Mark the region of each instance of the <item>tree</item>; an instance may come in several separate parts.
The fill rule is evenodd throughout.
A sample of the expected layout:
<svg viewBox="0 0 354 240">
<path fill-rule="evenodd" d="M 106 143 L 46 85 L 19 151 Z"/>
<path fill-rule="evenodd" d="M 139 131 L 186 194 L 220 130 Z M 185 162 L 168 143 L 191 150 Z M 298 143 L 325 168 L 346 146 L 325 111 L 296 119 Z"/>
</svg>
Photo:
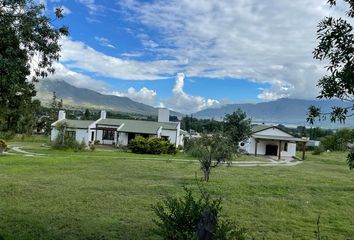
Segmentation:
<svg viewBox="0 0 354 240">
<path fill-rule="evenodd" d="M 45 133 L 48 134 L 50 134 L 51 130 L 51 124 L 55 122 L 57 119 L 59 110 L 63 109 L 63 101 L 61 98 L 59 101 L 56 95 L 56 92 L 53 92 L 52 98 L 52 102 L 50 103 L 49 116 L 47 117 Z"/>
<path fill-rule="evenodd" d="M 339 99 L 352 105 L 348 107 L 333 107 L 331 112 L 321 112 L 320 108 L 310 105 L 307 119 L 312 125 L 316 119 L 326 119 L 328 116 L 332 122 L 338 121 L 342 123 L 345 122 L 346 118 L 354 115 L 353 111 L 354 103 L 354 39 L 353 28 L 349 22 L 341 18 L 326 17 L 319 23 L 317 33 L 317 38 L 319 42 L 313 53 L 315 59 L 328 62 L 326 69 L 328 74 L 321 78 L 317 85 L 320 89 L 320 94 L 317 98 L 324 99 Z M 349 11 L 346 13 L 348 17 L 353 18 L 354 16 L 354 1 L 350 0 L 342 0 L 349 5 Z M 335 6 L 338 0 L 328 0 L 329 6 Z"/>
<path fill-rule="evenodd" d="M 354 115 L 354 58 L 354 41 L 353 26 L 347 20 L 340 18 L 326 17 L 319 23 L 317 33 L 317 38 L 320 42 L 313 52 L 315 60 L 316 59 L 329 62 L 326 68 L 328 74 L 318 81 L 317 86 L 321 89 L 318 98 L 323 99 L 330 99 L 334 98 L 339 99 L 350 104 L 350 107 L 333 107 L 331 112 L 322 113 L 320 108 L 310 105 L 307 119 L 312 125 L 316 119 L 326 119 L 328 116 L 332 122 L 338 121 L 343 124 L 347 118 Z M 354 18 L 354 0 L 342 0 L 348 4 L 349 9 L 345 14 L 350 18 Z M 354 162 L 353 154 L 348 154 L 348 164 L 351 170 Z M 328 0 L 329 6 L 335 6 L 338 0 Z"/>
<path fill-rule="evenodd" d="M 227 114 L 224 119 L 224 132 L 225 136 L 227 136 L 230 142 L 237 151 L 238 148 L 238 144 L 242 141 L 248 139 L 251 134 L 251 119 L 247 118 L 247 114 L 240 109 L 237 109 L 236 111 L 231 114 Z"/>
<path fill-rule="evenodd" d="M 91 114 L 89 110 L 90 109 L 86 109 L 84 113 L 83 118 L 85 120 L 90 120 L 91 118 Z"/>
<path fill-rule="evenodd" d="M 216 167 L 223 163 L 231 160 L 233 155 L 234 149 L 229 143 L 228 139 L 224 137 L 219 133 L 215 133 L 210 136 L 208 135 L 204 135 L 200 138 L 193 141 L 195 141 L 193 145 L 189 151 L 193 156 L 198 158 L 200 163 L 201 170 L 203 171 L 204 177 L 204 181 L 209 181 L 211 169 Z"/>
<path fill-rule="evenodd" d="M 65 26 L 57 28 L 53 26 L 53 21 L 44 14 L 44 4 L 37 4 L 32 0 L 0 0 L 0 100 L 0 109 L 1 129 L 7 131 L 11 130 L 19 132 L 24 129 L 17 126 L 23 122 L 24 114 L 36 104 L 32 99 L 36 94 L 34 83 L 52 73 L 54 73 L 53 62 L 59 59 L 59 54 L 60 48 L 59 41 L 60 37 L 68 35 L 68 30 Z M 63 17 L 62 9 L 58 8 L 55 12 L 56 18 L 59 19 Z"/>
</svg>

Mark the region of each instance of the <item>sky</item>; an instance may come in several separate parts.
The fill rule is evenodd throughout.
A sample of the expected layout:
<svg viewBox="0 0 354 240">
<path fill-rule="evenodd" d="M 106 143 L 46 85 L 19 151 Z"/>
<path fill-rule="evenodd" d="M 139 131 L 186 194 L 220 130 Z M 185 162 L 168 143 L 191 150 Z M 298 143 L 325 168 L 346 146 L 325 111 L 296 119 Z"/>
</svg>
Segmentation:
<svg viewBox="0 0 354 240">
<path fill-rule="evenodd" d="M 52 24 L 59 26 L 63 24 L 69 26 L 70 36 L 60 39 L 62 47 L 60 61 L 55 64 L 56 72 L 50 79 L 64 80 L 75 86 L 88 88 L 107 94 L 125 96 L 148 105 L 166 107 L 185 113 L 195 112 L 210 107 L 215 107 L 230 103 L 270 101 L 285 97 L 311 99 L 318 95 L 317 82 L 325 73 L 324 64 L 313 59 L 312 52 L 316 45 L 316 31 L 318 23 L 326 16 L 344 16 L 346 6 L 341 4 L 331 9 L 324 0 L 176 0 L 45 0 L 46 14 L 53 16 L 54 8 L 63 7 L 65 18 Z"/>
</svg>

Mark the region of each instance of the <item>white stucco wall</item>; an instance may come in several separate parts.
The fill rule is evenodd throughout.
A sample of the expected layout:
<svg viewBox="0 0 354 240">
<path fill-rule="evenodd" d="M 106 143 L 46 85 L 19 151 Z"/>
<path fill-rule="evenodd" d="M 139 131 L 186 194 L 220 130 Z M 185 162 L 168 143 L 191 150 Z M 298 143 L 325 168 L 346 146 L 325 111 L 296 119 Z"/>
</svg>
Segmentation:
<svg viewBox="0 0 354 240">
<path fill-rule="evenodd" d="M 88 129 L 67 129 L 67 131 L 75 131 L 75 140 L 80 143 L 83 141 L 84 141 L 87 146 L 89 141 L 89 137 L 88 133 L 89 133 Z M 55 128 L 54 127 L 51 131 L 51 141 L 55 141 L 55 140 L 59 134 L 59 131 Z"/>
<path fill-rule="evenodd" d="M 59 133 L 59 132 L 56 128 L 52 128 L 51 133 L 51 138 L 50 136 L 51 141 L 55 141 Z"/>
<path fill-rule="evenodd" d="M 83 141 L 84 141 L 87 146 L 89 141 L 88 131 L 89 133 L 88 129 L 68 129 L 68 131 L 75 131 L 76 133 L 76 135 L 75 140 L 80 143 Z"/>
<path fill-rule="evenodd" d="M 177 138 L 176 130 L 170 130 L 162 129 L 161 134 L 161 136 L 165 136 L 169 138 L 169 141 L 173 144 L 178 145 Z"/>
<path fill-rule="evenodd" d="M 119 131 L 118 145 L 124 146 L 128 145 L 128 133 L 120 132 Z"/>
<path fill-rule="evenodd" d="M 265 155 L 266 151 L 266 145 L 274 145 L 278 146 L 279 142 L 280 141 L 262 140 L 258 140 L 257 151 L 257 155 Z M 296 143 L 290 142 L 288 142 L 288 146 L 287 151 L 283 151 L 285 142 L 283 141 L 282 140 L 281 149 L 281 156 L 287 157 L 291 157 L 296 155 Z M 240 148 L 250 154 L 255 154 L 255 143 L 256 143 L 254 138 L 250 138 L 245 144 L 244 146 L 240 146 Z"/>
</svg>

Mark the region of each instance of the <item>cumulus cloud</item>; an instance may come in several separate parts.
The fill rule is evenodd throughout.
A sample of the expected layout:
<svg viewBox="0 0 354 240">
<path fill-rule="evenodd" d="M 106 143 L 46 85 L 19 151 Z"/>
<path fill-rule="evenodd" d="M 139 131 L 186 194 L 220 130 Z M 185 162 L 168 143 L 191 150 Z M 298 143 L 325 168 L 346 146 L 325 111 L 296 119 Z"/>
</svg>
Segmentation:
<svg viewBox="0 0 354 240">
<path fill-rule="evenodd" d="M 138 92 L 135 88 L 131 87 L 130 87 L 127 92 L 122 92 L 116 91 L 110 94 L 112 94 L 117 96 L 126 97 L 127 97 L 135 101 L 153 106 L 154 106 L 156 102 L 156 98 L 157 94 L 156 91 L 148 89 L 148 88 L 145 87 L 141 88 Z"/>
<path fill-rule="evenodd" d="M 184 88 L 185 74 L 183 73 L 178 73 L 176 77 L 176 81 L 174 87 L 172 91 L 172 95 L 169 99 L 162 101 L 161 106 L 166 106 L 174 110 L 182 112 L 187 112 L 189 113 L 194 112 L 210 107 L 215 107 L 220 105 L 220 101 L 213 99 L 206 99 L 201 96 L 196 96 L 190 95 L 184 92 Z"/>
<path fill-rule="evenodd" d="M 109 88 L 105 82 L 98 80 L 92 78 L 88 76 L 71 70 L 65 67 L 63 64 L 59 63 L 54 63 L 55 73 L 52 75 L 48 75 L 48 79 L 51 80 L 60 80 L 65 81 L 74 86 L 81 88 L 85 88 L 89 89 L 103 93 L 108 91 Z"/>
<path fill-rule="evenodd" d="M 246 79 L 250 81 L 270 83 L 271 87 L 263 90 L 259 97 L 263 99 L 271 99 L 284 96 L 310 98 L 317 95 L 318 90 L 314 88 L 318 79 L 324 74 L 323 66 L 312 58 L 312 52 L 316 44 L 316 31 L 318 22 L 326 15 L 338 16 L 344 14 L 342 6 L 330 9 L 324 0 L 300 0 L 296 1 L 288 0 L 271 0 L 267 1 L 259 0 L 223 0 L 215 1 L 193 0 L 176 0 L 166 1 L 160 0 L 145 2 L 139 2 L 135 0 L 121 0 L 120 6 L 132 20 L 154 29 L 159 34 L 159 40 L 152 49 L 159 57 L 163 57 L 183 60 L 187 63 L 182 70 L 189 76 L 217 78 Z M 285 89 L 278 86 L 293 86 Z"/>
<path fill-rule="evenodd" d="M 112 48 L 114 49 L 115 47 L 110 41 L 109 39 L 103 37 L 99 37 L 97 36 L 96 35 L 95 40 L 98 41 L 101 46 L 103 46 L 107 47 Z"/>
<path fill-rule="evenodd" d="M 72 67 L 97 74 L 98 76 L 115 78 L 125 80 L 151 80 L 164 79 L 176 73 L 178 68 L 179 62 L 175 60 L 161 60 L 141 62 L 141 61 L 127 60 L 120 58 L 107 55 L 97 51 L 84 43 L 77 41 L 73 41 L 68 38 L 63 38 L 61 41 L 62 48 L 61 55 L 61 61 L 68 67 Z"/>
</svg>

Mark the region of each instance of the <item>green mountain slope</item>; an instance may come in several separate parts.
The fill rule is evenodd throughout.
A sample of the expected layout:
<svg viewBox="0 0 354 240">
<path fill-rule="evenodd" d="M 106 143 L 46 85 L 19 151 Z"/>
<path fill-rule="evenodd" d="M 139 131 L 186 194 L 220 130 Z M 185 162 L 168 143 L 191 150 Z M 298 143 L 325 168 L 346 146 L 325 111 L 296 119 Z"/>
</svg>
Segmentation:
<svg viewBox="0 0 354 240">
<path fill-rule="evenodd" d="M 37 97 L 44 105 L 48 105 L 51 101 L 53 91 L 56 92 L 57 97 L 63 99 L 64 105 L 69 107 L 80 108 L 101 109 L 117 111 L 127 113 L 147 115 L 157 115 L 157 109 L 151 106 L 136 102 L 126 97 L 121 97 L 110 95 L 105 95 L 89 89 L 75 87 L 64 81 L 54 81 L 44 80 L 36 85 L 37 91 Z"/>
</svg>

